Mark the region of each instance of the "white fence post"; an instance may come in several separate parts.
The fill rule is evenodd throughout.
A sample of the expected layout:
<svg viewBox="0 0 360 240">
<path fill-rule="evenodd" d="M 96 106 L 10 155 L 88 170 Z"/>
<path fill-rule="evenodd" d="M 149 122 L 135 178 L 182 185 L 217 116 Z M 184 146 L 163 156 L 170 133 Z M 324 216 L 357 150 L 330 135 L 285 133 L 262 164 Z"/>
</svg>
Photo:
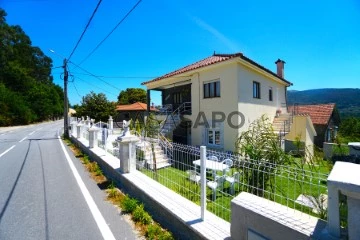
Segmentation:
<svg viewBox="0 0 360 240">
<path fill-rule="evenodd" d="M 201 181 L 200 185 L 201 189 L 201 201 L 200 199 L 201 207 L 201 218 L 204 222 L 205 218 L 206 204 L 206 146 L 201 146 L 200 149 L 200 173 Z"/>
<path fill-rule="evenodd" d="M 339 203 L 339 190 L 336 186 L 331 186 L 331 184 L 328 184 L 328 228 L 330 235 L 334 237 L 340 237 L 340 222 Z"/>
<path fill-rule="evenodd" d="M 113 120 L 112 116 L 109 116 L 108 125 L 109 125 L 108 129 L 112 132 L 113 128 Z"/>
</svg>

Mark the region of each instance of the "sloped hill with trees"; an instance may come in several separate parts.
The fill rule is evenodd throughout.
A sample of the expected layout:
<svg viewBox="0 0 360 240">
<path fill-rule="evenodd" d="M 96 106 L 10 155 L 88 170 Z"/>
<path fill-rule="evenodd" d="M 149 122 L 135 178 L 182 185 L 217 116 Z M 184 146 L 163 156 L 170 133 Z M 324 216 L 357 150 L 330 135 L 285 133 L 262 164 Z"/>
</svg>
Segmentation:
<svg viewBox="0 0 360 240">
<path fill-rule="evenodd" d="M 342 118 L 353 117 L 360 117 L 360 89 L 356 88 L 351 88 L 337 89 L 314 89 L 310 90 L 298 91 L 292 90 L 288 91 L 288 105 L 297 104 L 316 104 L 331 103 L 335 103 L 339 111 Z"/>
<path fill-rule="evenodd" d="M 40 121 L 61 117 L 63 113 L 63 101 L 64 95 L 61 87 L 53 83 L 53 77 L 51 76 L 52 60 L 43 53 L 40 48 L 33 46 L 30 39 L 25 33 L 20 26 L 11 26 L 6 23 L 6 12 L 0 8 L 0 126 L 27 124 Z"/>
</svg>

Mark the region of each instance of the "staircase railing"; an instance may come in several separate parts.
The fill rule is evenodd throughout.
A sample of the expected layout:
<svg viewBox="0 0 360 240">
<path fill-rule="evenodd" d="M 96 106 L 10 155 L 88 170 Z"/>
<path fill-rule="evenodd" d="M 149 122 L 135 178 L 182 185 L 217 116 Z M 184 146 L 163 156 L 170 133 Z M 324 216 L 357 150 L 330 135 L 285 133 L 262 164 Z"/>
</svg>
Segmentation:
<svg viewBox="0 0 360 240">
<path fill-rule="evenodd" d="M 161 148 L 166 156 L 172 161 L 173 159 L 173 146 L 171 142 L 161 133 L 159 133 L 158 138 L 158 143 Z"/>
<path fill-rule="evenodd" d="M 163 120 L 160 124 L 160 131 L 161 133 L 166 124 L 174 124 L 175 128 L 176 127 L 178 123 L 175 119 L 175 116 L 179 116 L 185 113 L 191 113 L 191 102 L 184 102 L 177 108 L 169 114 L 167 114 L 165 120 Z"/>
</svg>

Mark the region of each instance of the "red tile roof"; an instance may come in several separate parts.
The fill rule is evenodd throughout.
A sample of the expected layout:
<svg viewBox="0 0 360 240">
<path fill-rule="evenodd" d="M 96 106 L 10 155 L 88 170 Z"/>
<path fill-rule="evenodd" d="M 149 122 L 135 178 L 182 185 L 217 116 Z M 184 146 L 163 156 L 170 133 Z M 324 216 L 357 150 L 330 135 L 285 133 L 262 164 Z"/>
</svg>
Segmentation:
<svg viewBox="0 0 360 240">
<path fill-rule="evenodd" d="M 289 105 L 288 110 L 291 114 L 294 108 L 296 114 L 309 114 L 313 124 L 320 125 L 326 125 L 328 124 L 335 107 L 335 103 L 331 103 L 329 104 L 306 105 L 300 105 L 290 106 Z"/>
<path fill-rule="evenodd" d="M 136 103 L 125 105 L 118 105 L 116 108 L 116 110 L 121 111 L 146 111 L 147 109 L 147 104 L 139 102 L 136 102 Z M 157 111 L 159 110 L 152 106 L 150 107 L 150 111 Z"/>
<path fill-rule="evenodd" d="M 211 56 L 184 67 L 166 74 L 162 76 L 146 82 L 143 82 L 142 85 L 143 85 L 163 79 L 187 72 L 193 70 L 208 66 L 214 64 L 232 59 L 239 57 L 244 60 L 269 73 L 276 77 L 277 77 L 289 84 L 291 84 L 291 83 L 284 79 L 280 77 L 275 73 L 264 67 L 258 64 L 250 59 L 246 57 L 241 53 L 227 54 L 215 54 L 215 53 Z"/>
</svg>

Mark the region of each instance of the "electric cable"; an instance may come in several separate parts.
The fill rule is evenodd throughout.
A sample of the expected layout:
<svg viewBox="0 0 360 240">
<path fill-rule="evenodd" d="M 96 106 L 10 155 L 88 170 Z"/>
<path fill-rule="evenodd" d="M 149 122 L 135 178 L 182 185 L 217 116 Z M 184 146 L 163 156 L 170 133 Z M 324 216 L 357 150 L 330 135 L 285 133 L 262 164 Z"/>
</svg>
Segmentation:
<svg viewBox="0 0 360 240">
<path fill-rule="evenodd" d="M 80 69 L 87 73 L 91 76 L 96 78 L 108 85 L 120 91 L 121 89 L 111 84 L 97 76 L 91 73 L 85 69 L 81 67 L 77 64 L 74 64 L 76 63 L 70 61 L 69 63 L 73 64 L 74 65 Z"/>
<path fill-rule="evenodd" d="M 118 27 L 131 13 L 140 3 L 143 0 L 139 0 L 127 13 L 117 24 L 109 33 L 92 51 L 78 64 L 80 65 L 88 59 L 109 37 Z"/>
<path fill-rule="evenodd" d="M 82 39 L 90 24 L 98 9 L 102 1 L 103 0 L 99 0 L 99 1 L 90 18 L 82 33 L 75 46 L 67 60 L 69 61 L 77 48 Z"/>
<path fill-rule="evenodd" d="M 74 81 L 72 83 L 76 91 L 76 92 L 81 99 L 82 97 L 79 93 Z"/>
<path fill-rule="evenodd" d="M 100 90 L 101 90 L 116 97 L 117 97 L 119 96 L 102 88 L 90 83 L 89 82 L 82 79 L 77 76 L 76 75 L 75 79 L 79 80 L 89 85 L 99 89 Z"/>
</svg>

